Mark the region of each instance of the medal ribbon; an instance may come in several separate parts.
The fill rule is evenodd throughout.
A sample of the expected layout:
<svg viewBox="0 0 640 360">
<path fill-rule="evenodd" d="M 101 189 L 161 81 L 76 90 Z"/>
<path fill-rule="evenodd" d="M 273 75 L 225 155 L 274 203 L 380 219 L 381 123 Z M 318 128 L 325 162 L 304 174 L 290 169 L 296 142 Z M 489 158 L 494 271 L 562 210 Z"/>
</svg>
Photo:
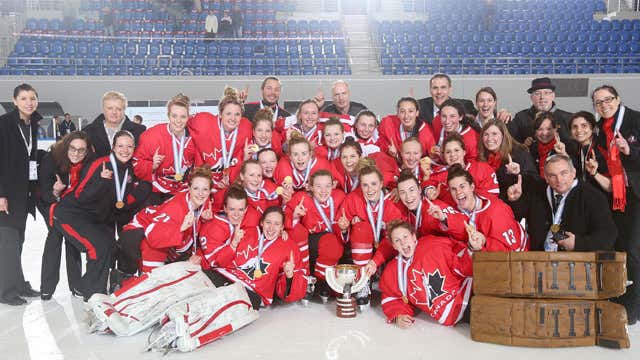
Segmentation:
<svg viewBox="0 0 640 360">
<path fill-rule="evenodd" d="M 278 106 L 276 102 L 275 107 L 275 111 L 273 111 L 272 123 L 276 124 L 275 123 L 278 118 L 279 107 Z M 266 108 L 265 107 L 262 101 L 260 101 L 260 109 Z"/>
<path fill-rule="evenodd" d="M 420 199 L 416 212 L 416 217 L 415 228 L 416 232 L 420 227 L 421 225 L 422 215 L 421 211 L 422 209 L 423 203 L 422 199 Z"/>
<path fill-rule="evenodd" d="M 224 131 L 221 121 L 219 121 L 219 125 L 221 144 L 223 160 L 223 167 L 226 169 L 230 167 L 232 158 L 233 158 L 233 154 L 235 149 L 238 132 L 238 128 L 232 131 L 231 143 L 229 149 L 227 149 L 225 132 Z"/>
<path fill-rule="evenodd" d="M 552 223 L 558 225 L 561 223 L 565 204 L 567 198 L 570 191 L 577 186 L 579 180 L 575 179 L 572 184 L 570 190 L 564 195 L 557 208 L 555 212 L 553 210 L 554 206 L 553 205 L 553 192 L 550 186 L 547 187 L 547 199 L 549 203 L 552 214 Z"/>
<path fill-rule="evenodd" d="M 405 260 L 401 254 L 398 254 L 397 259 L 397 273 L 399 290 L 402 292 L 403 298 L 407 298 L 407 277 L 408 269 L 412 263 L 413 259 L 413 256 Z"/>
<path fill-rule="evenodd" d="M 304 175 L 300 173 L 294 165 L 295 164 L 291 163 L 292 168 L 294 177 L 297 183 L 295 187 L 297 188 L 301 188 L 307 181 L 310 174 L 310 171 L 317 161 L 318 160 L 314 158 L 314 159 L 309 161 L 304 171 Z"/>
<path fill-rule="evenodd" d="M 475 228 L 476 224 L 476 218 L 477 212 L 481 209 L 482 205 L 482 202 L 480 198 L 476 197 L 476 200 L 474 208 L 472 211 L 467 211 L 463 209 L 459 208 L 461 212 L 469 217 L 469 224 L 473 225 Z"/>
<path fill-rule="evenodd" d="M 323 207 L 322 206 L 315 198 L 313 198 L 314 204 L 322 219 L 326 226 L 327 231 L 329 232 L 333 232 L 332 227 L 333 222 L 334 224 L 335 211 L 333 198 L 329 197 L 328 201 L 330 213 L 329 212 L 330 216 L 329 218 L 327 217 Z"/>
<path fill-rule="evenodd" d="M 259 235 L 258 246 L 258 253 L 255 259 L 254 260 L 254 269 L 259 269 L 261 259 L 265 250 L 274 243 L 277 238 L 269 241 L 265 244 L 266 237 L 261 231 Z"/>
<path fill-rule="evenodd" d="M 369 201 L 365 199 L 366 203 L 367 203 L 366 208 L 368 219 L 371 226 L 374 231 L 374 235 L 375 245 L 379 244 L 380 238 L 380 233 L 382 228 L 383 220 L 382 221 L 384 210 L 384 194 L 381 192 L 379 201 L 376 207 L 378 209 L 377 216 L 377 221 L 374 221 L 373 214 L 374 208 L 373 210 Z"/>
<path fill-rule="evenodd" d="M 120 182 L 117 163 L 116 159 L 113 153 L 110 156 L 110 162 L 112 166 L 113 170 L 114 179 L 116 192 L 116 196 L 118 203 L 123 201 L 126 190 L 128 175 L 128 168 L 125 172 L 123 182 Z"/>
<path fill-rule="evenodd" d="M 175 173 L 181 175 L 183 174 L 183 163 L 186 137 L 185 134 L 182 135 L 179 141 L 178 140 L 173 133 L 171 133 L 172 141 L 172 147 L 174 162 Z M 176 145 L 179 144 L 179 147 Z"/>
</svg>

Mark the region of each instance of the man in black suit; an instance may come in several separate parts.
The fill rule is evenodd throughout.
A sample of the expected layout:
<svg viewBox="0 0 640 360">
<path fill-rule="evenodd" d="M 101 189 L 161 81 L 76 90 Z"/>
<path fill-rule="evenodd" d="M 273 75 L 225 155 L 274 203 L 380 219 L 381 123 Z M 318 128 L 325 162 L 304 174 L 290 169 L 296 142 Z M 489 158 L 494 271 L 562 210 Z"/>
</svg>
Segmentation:
<svg viewBox="0 0 640 360">
<path fill-rule="evenodd" d="M 544 170 L 546 182 L 526 177 L 524 183 L 526 191 L 522 192 L 522 177 L 519 175 L 519 181 L 508 189 L 507 194 L 517 219 L 525 216 L 532 251 L 584 251 L 613 250 L 617 235 L 617 230 L 606 198 L 603 193 L 587 183 L 579 182 L 576 178 L 576 171 L 570 158 L 562 154 L 556 154 L 547 158 Z"/>
<path fill-rule="evenodd" d="M 451 80 L 449 76 L 445 74 L 434 74 L 429 81 L 429 89 L 431 97 L 419 99 L 418 102 L 420 109 L 419 118 L 431 125 L 434 117 L 439 113 L 439 108 L 444 102 L 450 98 L 452 87 Z M 477 111 L 472 101 L 464 99 L 454 99 L 460 102 L 463 106 L 466 114 L 477 115 Z"/>
<path fill-rule="evenodd" d="M 560 125 L 560 136 L 562 140 L 566 142 L 570 139 L 568 124 L 571 117 L 572 113 L 557 108 L 555 102 L 555 91 L 556 87 L 548 77 L 533 79 L 531 86 L 527 91 L 530 95 L 532 106 L 517 113 L 514 119 L 507 124 L 508 129 L 513 138 L 528 147 L 533 143 L 534 129 L 534 121 L 537 113 L 541 111 L 548 111 L 553 113 L 555 119 Z"/>
<path fill-rule="evenodd" d="M 243 116 L 252 121 L 257 111 L 265 107 L 270 107 L 274 114 L 274 121 L 279 118 L 285 118 L 290 116 L 291 114 L 277 104 L 281 93 L 281 84 L 279 79 L 273 76 L 269 76 L 264 79 L 261 85 L 261 92 L 262 98 L 260 101 L 256 102 L 245 103 Z M 245 100 L 248 95 L 244 90 L 239 97 Z"/>
<path fill-rule="evenodd" d="M 141 134 L 147 129 L 144 125 L 137 124 L 130 120 L 124 113 L 127 106 L 127 98 L 121 93 L 113 91 L 109 91 L 103 95 L 102 102 L 103 112 L 93 122 L 83 129 L 88 135 L 93 146 L 97 157 L 109 155 L 111 151 L 113 139 L 116 133 L 120 130 L 126 130 L 132 133 L 137 143 Z"/>
<path fill-rule="evenodd" d="M 321 107 L 323 112 L 325 112 L 340 115 L 347 115 L 355 117 L 360 111 L 367 109 L 367 107 L 360 103 L 351 101 L 350 98 L 351 95 L 349 85 L 343 80 L 338 80 L 333 83 L 331 90 L 333 102 L 323 107 L 325 101 L 323 93 L 319 92 L 315 99 L 316 103 Z"/>
</svg>

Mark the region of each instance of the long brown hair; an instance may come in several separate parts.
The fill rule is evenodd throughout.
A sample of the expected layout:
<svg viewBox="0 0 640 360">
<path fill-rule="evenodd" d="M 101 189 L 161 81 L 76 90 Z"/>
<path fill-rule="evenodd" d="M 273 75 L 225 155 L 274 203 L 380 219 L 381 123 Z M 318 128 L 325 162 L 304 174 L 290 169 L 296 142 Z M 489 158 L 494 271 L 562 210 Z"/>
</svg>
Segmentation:
<svg viewBox="0 0 640 360">
<path fill-rule="evenodd" d="M 491 126 L 495 126 L 502 134 L 502 141 L 498 149 L 498 152 L 504 164 L 508 161 L 508 157 L 512 152 L 515 147 L 524 150 L 524 146 L 519 143 L 512 137 L 505 124 L 501 121 L 497 119 L 491 119 L 483 125 L 480 135 L 480 140 L 478 143 L 478 160 L 486 162 L 489 159 L 490 151 L 485 147 L 482 139 L 484 134 Z"/>
<path fill-rule="evenodd" d="M 68 173 L 71 166 L 72 165 L 68 155 L 70 144 L 73 140 L 80 139 L 84 141 L 87 147 L 85 156 L 83 162 L 94 157 L 94 150 L 87 134 L 82 131 L 75 131 L 66 135 L 51 147 L 51 154 L 59 172 L 64 173 Z"/>
</svg>

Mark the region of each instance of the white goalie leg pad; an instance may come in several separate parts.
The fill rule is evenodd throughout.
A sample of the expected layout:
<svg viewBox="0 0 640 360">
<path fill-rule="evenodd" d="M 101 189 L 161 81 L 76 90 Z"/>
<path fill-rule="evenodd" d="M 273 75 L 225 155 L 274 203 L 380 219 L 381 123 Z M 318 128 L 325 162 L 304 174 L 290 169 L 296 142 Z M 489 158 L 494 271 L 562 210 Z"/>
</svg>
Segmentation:
<svg viewBox="0 0 640 360">
<path fill-rule="evenodd" d="M 177 262 L 157 268 L 137 281 L 132 282 L 131 285 L 112 295 L 95 294 L 88 301 L 90 308 L 90 318 L 96 318 L 96 323 L 91 325 L 91 329 L 105 332 L 109 330 L 118 336 L 128 336 L 133 335 L 150 327 L 161 319 L 168 308 L 185 299 L 198 294 L 204 290 L 215 287 L 207 276 L 200 270 L 200 266 L 184 262 Z"/>
<path fill-rule="evenodd" d="M 189 352 L 205 345 L 223 336 L 233 332 L 249 324 L 258 318 L 258 311 L 253 309 L 245 288 L 240 284 L 236 283 L 231 285 L 207 290 L 172 307 L 166 313 L 169 321 L 163 325 L 175 331 L 176 338 L 171 346 L 180 352 Z"/>
</svg>

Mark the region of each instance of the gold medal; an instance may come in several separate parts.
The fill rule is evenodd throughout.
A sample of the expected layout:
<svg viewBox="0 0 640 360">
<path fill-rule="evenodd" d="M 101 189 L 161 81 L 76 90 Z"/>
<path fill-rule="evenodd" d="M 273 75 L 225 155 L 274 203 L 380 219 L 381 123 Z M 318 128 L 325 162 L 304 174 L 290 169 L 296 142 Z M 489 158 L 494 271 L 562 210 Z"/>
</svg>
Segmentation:
<svg viewBox="0 0 640 360">
<path fill-rule="evenodd" d="M 284 188 L 281 186 L 280 186 L 276 188 L 276 194 L 278 195 L 282 195 L 284 191 Z"/>
<path fill-rule="evenodd" d="M 260 147 L 256 144 L 254 144 L 250 146 L 250 148 L 254 153 L 259 151 L 260 149 Z"/>
<path fill-rule="evenodd" d="M 261 270 L 257 268 L 254 271 L 254 279 L 256 279 L 260 278 L 263 274 Z"/>
<path fill-rule="evenodd" d="M 431 164 L 431 159 L 429 157 L 425 157 L 421 159 L 420 162 L 423 166 L 430 166 Z"/>
<path fill-rule="evenodd" d="M 176 173 L 174 176 L 174 179 L 179 182 L 183 180 L 183 174 Z"/>
<path fill-rule="evenodd" d="M 551 232 L 553 233 L 557 233 L 559 232 L 561 228 L 559 224 L 552 224 L 550 228 Z"/>
<path fill-rule="evenodd" d="M 402 299 L 405 304 L 409 304 L 407 303 L 409 302 L 407 296 L 403 296 Z"/>
<path fill-rule="evenodd" d="M 121 209 L 124 208 L 125 204 L 124 201 L 117 201 L 115 206 L 116 206 L 117 209 Z"/>
<path fill-rule="evenodd" d="M 286 176 L 283 181 L 283 183 L 293 184 L 293 180 L 291 176 Z"/>
</svg>

